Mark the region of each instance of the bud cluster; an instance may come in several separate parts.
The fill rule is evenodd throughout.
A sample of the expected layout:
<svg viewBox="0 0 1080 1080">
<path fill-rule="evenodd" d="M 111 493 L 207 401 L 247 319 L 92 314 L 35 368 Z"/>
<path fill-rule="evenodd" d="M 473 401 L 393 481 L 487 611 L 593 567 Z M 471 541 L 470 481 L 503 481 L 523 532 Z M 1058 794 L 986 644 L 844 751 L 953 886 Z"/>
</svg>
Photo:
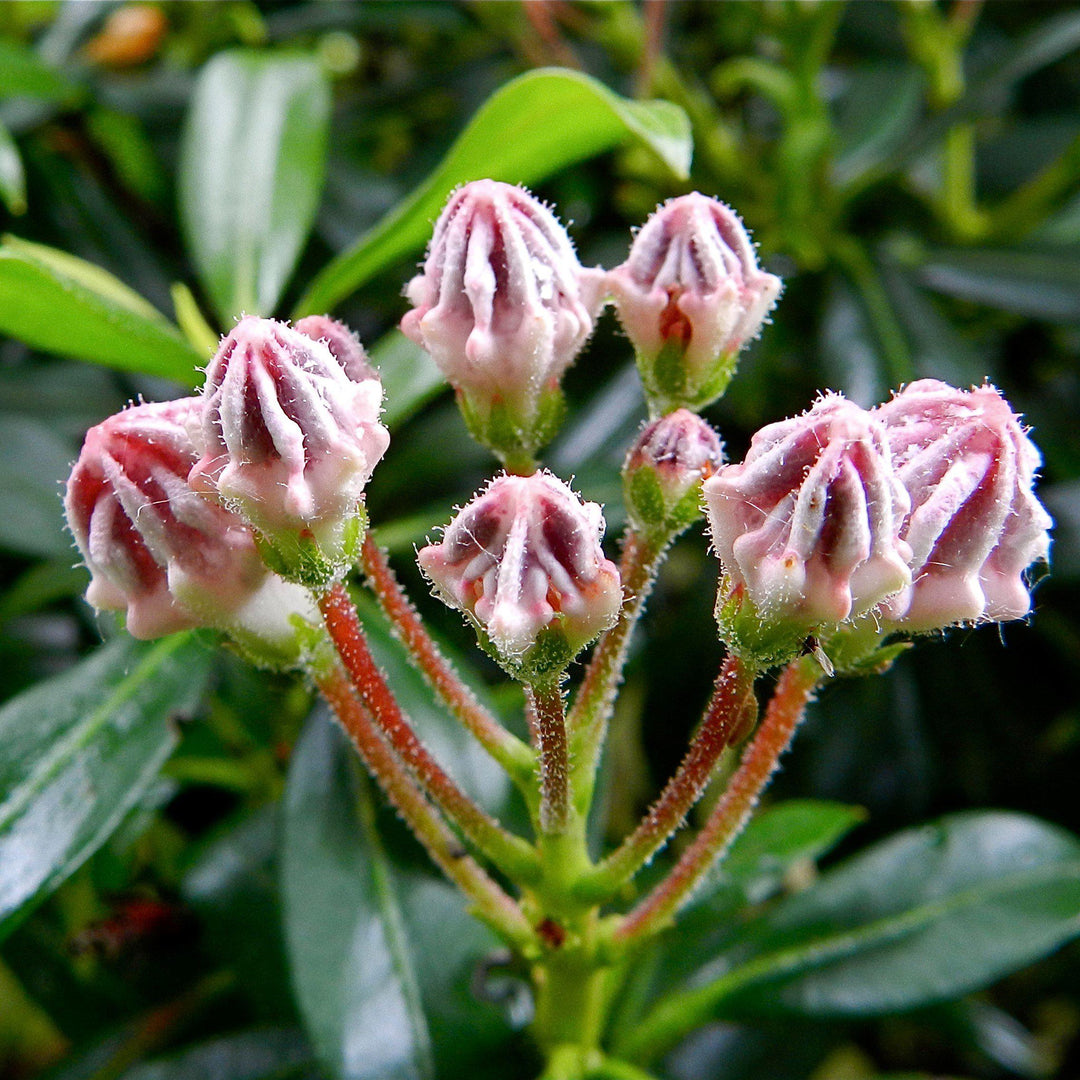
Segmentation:
<svg viewBox="0 0 1080 1080">
<path fill-rule="evenodd" d="M 825 635 L 871 611 L 880 632 L 933 630 L 961 623 L 1022 618 L 1031 607 L 1025 572 L 1032 563 L 1048 558 L 1050 519 L 1032 492 L 1040 455 L 1000 393 L 989 384 L 963 392 L 935 380 L 920 380 L 897 393 L 889 403 L 867 412 L 833 393 L 824 396 L 802 416 L 767 426 L 754 436 L 744 462 L 721 467 L 704 485 L 711 535 L 725 573 L 716 612 L 730 645 L 771 662 L 791 654 L 807 635 Z"/>
<path fill-rule="evenodd" d="M 96 607 L 126 611 L 128 630 L 144 639 L 199 625 L 225 629 L 246 644 L 270 645 L 273 658 L 295 640 L 294 617 L 315 617 L 306 586 L 321 586 L 342 572 L 353 557 L 363 524 L 361 498 L 372 469 L 387 448 L 388 434 L 378 421 L 382 387 L 356 338 L 342 325 L 321 317 L 302 320 L 295 327 L 265 319 L 243 318 L 226 338 L 208 367 L 202 395 L 163 403 L 134 405 L 91 429 L 69 480 L 65 504 L 69 525 L 93 578 L 87 596 Z"/>
</svg>

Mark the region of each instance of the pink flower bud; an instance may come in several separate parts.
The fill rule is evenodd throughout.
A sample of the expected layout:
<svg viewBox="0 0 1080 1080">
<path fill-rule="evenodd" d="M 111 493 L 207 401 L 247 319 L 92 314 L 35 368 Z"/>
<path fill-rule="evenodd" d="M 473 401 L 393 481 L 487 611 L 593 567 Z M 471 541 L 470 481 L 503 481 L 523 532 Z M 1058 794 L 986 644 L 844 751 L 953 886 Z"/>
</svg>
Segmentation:
<svg viewBox="0 0 1080 1080">
<path fill-rule="evenodd" d="M 719 438 L 709 424 L 688 410 L 679 409 L 646 425 L 629 452 L 623 470 L 624 495 L 628 513 L 636 531 L 647 534 L 662 534 L 666 539 L 687 527 L 701 515 L 701 486 L 723 463 L 723 449 Z"/>
<path fill-rule="evenodd" d="M 530 453 L 552 436 L 563 408 L 559 380 L 592 331 L 603 274 L 582 269 L 567 234 L 549 210 L 522 188 L 491 180 L 478 180 L 455 190 L 437 221 L 422 273 L 413 278 L 405 291 L 414 308 L 401 321 L 401 331 L 428 351 L 455 390 L 473 435 L 505 458 Z"/>
<path fill-rule="evenodd" d="M 910 502 L 891 465 L 884 426 L 874 416 L 836 394 L 828 394 L 801 416 L 764 427 L 754 436 L 744 462 L 723 467 L 703 485 L 712 537 L 731 587 L 743 586 L 764 623 L 791 622 L 806 630 L 833 625 L 868 611 L 910 583 L 908 546 L 896 537 Z"/>
<path fill-rule="evenodd" d="M 298 607 L 290 586 L 266 572 L 247 524 L 222 506 L 199 495 L 188 486 L 187 477 L 196 457 L 186 426 L 201 405 L 200 398 L 131 407 L 91 429 L 68 482 L 65 503 L 69 526 L 93 578 L 86 597 L 96 608 L 126 610 L 128 632 L 146 640 L 188 628 L 208 626 L 244 632 L 273 639 L 293 637 L 286 617 Z"/>
<path fill-rule="evenodd" d="M 308 338 L 324 343 L 344 370 L 350 380 L 357 382 L 378 378 L 378 374 L 369 362 L 367 354 L 358 336 L 344 324 L 327 316 L 313 315 L 301 319 L 294 324 L 294 329 Z"/>
<path fill-rule="evenodd" d="M 260 532 L 278 556 L 281 572 L 316 587 L 342 572 L 354 554 L 360 531 L 360 500 L 372 470 L 387 448 L 389 435 L 378 419 L 383 390 L 377 376 L 365 373 L 349 344 L 334 337 L 334 344 L 344 358 L 340 363 L 328 345 L 274 320 L 246 316 L 223 341 L 207 370 L 203 412 L 192 436 L 201 455 L 189 478 L 196 489 L 216 495 Z M 346 368 L 362 376 L 357 382 L 350 378 Z"/>
<path fill-rule="evenodd" d="M 417 561 L 445 602 L 469 614 L 484 632 L 503 663 L 514 673 L 530 678 L 561 671 L 580 650 L 614 622 L 622 601 L 618 568 L 604 557 L 600 544 L 604 523 L 599 504 L 583 502 L 567 485 L 546 471 L 525 477 L 502 474 L 462 509 L 446 529 L 441 543 L 422 548 Z"/>
<path fill-rule="evenodd" d="M 646 391 L 656 412 L 668 412 L 682 404 L 698 410 L 722 394 L 734 371 L 736 354 L 748 340 L 755 338 L 782 290 L 781 279 L 758 268 L 754 248 L 738 215 L 725 204 L 696 192 L 672 199 L 660 206 L 637 233 L 626 261 L 607 275 L 621 323 L 634 346 Z"/>
<path fill-rule="evenodd" d="M 886 615 L 907 630 L 933 629 L 965 621 L 1021 619 L 1030 609 L 1030 594 L 1023 574 L 1032 563 L 1048 559 L 1051 519 L 1032 492 L 1041 456 L 1001 393 L 988 384 L 965 392 L 929 378 L 911 384 L 875 412 L 885 425 L 898 476 L 910 495 L 911 509 L 900 533 L 912 549 L 913 584 L 885 607 Z"/>
</svg>

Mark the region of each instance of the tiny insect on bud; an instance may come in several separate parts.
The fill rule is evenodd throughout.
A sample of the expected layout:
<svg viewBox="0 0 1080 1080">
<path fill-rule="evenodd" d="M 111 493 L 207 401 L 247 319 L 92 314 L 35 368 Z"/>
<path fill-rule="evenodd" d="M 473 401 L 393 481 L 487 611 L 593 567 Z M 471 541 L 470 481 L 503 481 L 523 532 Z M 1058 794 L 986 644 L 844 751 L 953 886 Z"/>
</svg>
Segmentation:
<svg viewBox="0 0 1080 1080">
<path fill-rule="evenodd" d="M 664 202 L 637 233 L 626 261 L 608 274 L 607 281 L 620 320 L 637 353 L 637 361 L 654 416 L 682 406 L 699 410 L 722 395 L 734 372 L 737 354 L 746 342 L 757 336 L 782 287 L 781 279 L 758 268 L 754 248 L 736 212 L 719 201 L 696 192 Z"/>
<path fill-rule="evenodd" d="M 603 273 L 581 268 L 568 235 L 551 212 L 523 188 L 491 180 L 477 180 L 453 193 L 437 222 L 422 272 L 409 283 L 406 293 L 413 306 L 400 323 L 403 332 L 427 350 L 455 390 L 470 432 L 513 468 L 552 438 L 564 411 L 560 379 L 590 335 L 601 298 Z"/>
<path fill-rule="evenodd" d="M 1030 611 L 1030 592 L 1024 574 L 1033 563 L 1048 559 L 1052 520 L 1032 492 L 1041 456 L 1006 400 L 989 384 L 964 391 L 930 378 L 912 383 L 875 412 L 884 424 L 898 475 L 910 496 L 911 508 L 900 533 L 912 550 L 913 582 L 885 606 L 885 616 L 898 627 L 917 632 L 969 621 L 999 621 L 1022 618 Z"/>
<path fill-rule="evenodd" d="M 688 410 L 680 409 L 646 425 L 629 451 L 623 470 L 624 497 L 631 523 L 637 532 L 664 541 L 671 539 L 701 516 L 701 483 L 719 468 L 723 461 L 723 449 L 719 437 L 709 424 Z"/>
<path fill-rule="evenodd" d="M 321 589 L 344 572 L 355 557 L 363 529 L 362 493 L 373 469 L 387 448 L 389 435 L 378 419 L 382 396 L 381 383 L 364 362 L 358 343 L 320 323 L 316 331 L 326 338 L 317 341 L 284 323 L 246 316 L 223 341 L 207 370 L 202 413 L 191 434 L 201 455 L 189 478 L 194 488 L 217 497 L 251 524 L 265 543 L 264 554 L 278 573 L 312 587 Z"/>
<path fill-rule="evenodd" d="M 764 626 L 782 629 L 792 641 L 865 613 L 910 584 L 909 549 L 897 533 L 909 506 L 908 495 L 893 471 L 884 427 L 876 417 L 836 394 L 828 394 L 801 416 L 764 427 L 754 436 L 744 462 L 722 467 L 704 486 L 711 535 L 726 574 L 718 611 L 734 596 L 748 596 L 755 616 Z"/>
<path fill-rule="evenodd" d="M 600 544 L 604 524 L 600 506 L 582 501 L 565 483 L 546 471 L 524 477 L 503 474 L 495 479 L 455 516 L 439 544 L 425 546 L 418 554 L 418 562 L 444 601 L 468 614 L 507 671 L 526 682 L 548 677 L 564 669 L 577 653 L 614 622 L 623 599 L 617 566 L 604 557 Z"/>
<path fill-rule="evenodd" d="M 291 616 L 314 617 L 304 592 L 269 574 L 259 556 L 251 530 L 238 516 L 192 490 L 186 479 L 197 457 L 187 430 L 202 405 L 198 397 L 160 403 L 137 405 L 107 419 L 89 431 L 79 458 L 68 481 L 65 502 L 68 523 L 92 576 L 86 599 L 97 608 L 125 611 L 129 633 L 144 640 L 199 626 L 225 629 L 252 648 L 264 641 L 267 662 L 287 661 L 294 652 Z"/>
</svg>

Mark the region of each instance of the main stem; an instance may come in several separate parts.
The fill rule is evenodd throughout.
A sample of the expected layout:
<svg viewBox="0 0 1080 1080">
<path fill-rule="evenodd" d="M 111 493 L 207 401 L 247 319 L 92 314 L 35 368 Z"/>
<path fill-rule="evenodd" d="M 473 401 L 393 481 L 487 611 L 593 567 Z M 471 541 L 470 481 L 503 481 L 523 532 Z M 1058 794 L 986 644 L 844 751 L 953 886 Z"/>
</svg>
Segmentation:
<svg viewBox="0 0 1080 1080">
<path fill-rule="evenodd" d="M 625 943 L 644 939 L 662 929 L 690 897 L 702 878 L 740 832 L 778 766 L 779 758 L 789 745 L 822 673 L 813 656 L 795 660 L 784 670 L 761 724 L 728 787 L 700 832 L 669 874 L 625 919 L 615 932 L 614 941 Z"/>
<path fill-rule="evenodd" d="M 533 756 L 528 747 L 503 727 L 479 701 L 442 654 L 424 626 L 415 608 L 400 586 L 384 552 L 368 533 L 364 539 L 361 556 L 362 569 L 377 600 L 403 641 L 411 659 L 452 713 L 486 750 L 510 775 L 526 781 L 531 780 L 534 765 Z"/>
<path fill-rule="evenodd" d="M 702 721 L 680 766 L 633 834 L 578 884 L 578 896 L 598 901 L 607 900 L 656 853 L 683 822 L 686 815 L 700 797 L 723 751 L 742 727 L 744 718 L 751 703 L 756 670 L 734 654 L 729 653 L 715 682 L 713 694 Z"/>
<path fill-rule="evenodd" d="M 532 881 L 540 870 L 536 850 L 524 840 L 507 832 L 464 793 L 422 744 L 411 727 L 372 656 L 347 590 L 339 582 L 319 598 L 319 605 L 329 634 L 358 693 L 394 750 L 412 771 L 420 784 L 472 842 L 501 869 L 517 881 Z"/>
<path fill-rule="evenodd" d="M 519 907 L 464 850 L 456 837 L 427 800 L 414 779 L 382 738 L 378 729 L 356 695 L 349 678 L 340 667 L 336 667 L 317 679 L 318 687 L 350 736 L 365 764 L 436 864 L 476 905 L 478 914 L 507 941 L 521 950 L 532 950 L 536 940 L 532 928 Z"/>
</svg>

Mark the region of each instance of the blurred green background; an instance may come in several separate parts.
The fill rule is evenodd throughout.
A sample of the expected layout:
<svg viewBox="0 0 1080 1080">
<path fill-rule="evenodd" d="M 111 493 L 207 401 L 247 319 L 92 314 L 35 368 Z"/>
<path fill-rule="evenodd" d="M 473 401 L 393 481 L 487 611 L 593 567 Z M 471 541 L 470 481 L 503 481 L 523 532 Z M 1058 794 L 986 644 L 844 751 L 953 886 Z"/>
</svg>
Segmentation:
<svg viewBox="0 0 1080 1080">
<path fill-rule="evenodd" d="M 963 385 L 990 378 L 1024 416 L 1045 456 L 1041 492 L 1057 523 L 1051 573 L 1037 585 L 1031 623 L 957 632 L 922 643 L 882 679 L 830 685 L 814 708 L 770 797 L 822 797 L 865 807 L 867 819 L 840 854 L 908 825 L 969 806 L 1020 809 L 1080 831 L 1080 436 L 1080 9 L 1066 3 L 550 2 L 57 3 L 14 0 L 0 5 L 0 222 L 6 233 L 68 252 L 106 270 L 199 340 L 211 339 L 242 309 L 288 315 L 328 264 L 418 189 L 485 101 L 511 78 L 547 66 L 584 72 L 627 99 L 666 98 L 689 116 L 695 156 L 687 179 L 638 137 L 598 137 L 597 147 L 538 89 L 514 141 L 581 141 L 582 151 L 553 176 L 534 164 L 535 190 L 559 210 L 586 265 L 622 262 L 631 233 L 661 199 L 695 188 L 732 204 L 753 231 L 763 262 L 787 282 L 772 324 L 746 352 L 729 394 L 707 412 L 737 461 L 757 426 L 801 410 L 826 386 L 870 406 L 910 379 L 930 375 Z M 279 926 L 278 809 L 292 747 L 311 704 L 305 689 L 203 649 L 191 666 L 208 685 L 177 718 L 177 749 L 120 828 L 0 944 L 0 1077 L 161 1079 L 320 1076 L 288 985 Z M 79 599 L 85 583 L 62 525 L 59 489 L 86 429 L 134 397 L 164 398 L 185 390 L 161 374 L 209 356 L 159 328 L 144 361 L 113 356 L 43 302 L 32 333 L 23 333 L 29 294 L 3 268 L 27 255 L 7 242 L 0 257 L 0 396 L 0 691 L 6 697 L 68 669 L 113 630 Z M 667 1064 L 679 1079 L 848 1080 L 899 1072 L 978 1077 L 1080 1077 L 1080 952 L 1075 945 L 965 1001 L 881 1021 L 714 1028 Z M 369 488 L 370 519 L 418 598 L 427 592 L 410 564 L 412 548 L 493 471 L 421 360 L 390 333 L 405 309 L 400 293 L 421 254 L 426 225 L 359 285 L 319 294 L 376 349 L 389 387 L 394 443 Z M 721 656 L 711 615 L 716 569 L 700 531 L 680 541 L 663 573 L 635 648 L 609 756 L 604 829 L 621 835 L 677 763 Z M 621 522 L 617 468 L 645 413 L 626 342 L 609 314 L 566 380 L 571 417 L 546 459 L 606 508 L 612 541 Z M 219 272 L 236 247 L 199 206 L 204 151 L 224 177 L 259 163 L 258 104 L 283 85 L 295 95 L 284 152 L 265 166 L 288 180 L 271 214 L 277 266 L 271 281 Z M 438 1075 L 530 1076 L 530 1060 L 512 1019 L 444 1058 Z M 425 613 L 464 653 L 470 643 L 456 616 L 424 602 Z M 261 83 L 255 56 L 296 63 L 295 81 Z M 496 127 L 469 161 L 501 148 Z M 229 97 L 246 71 L 248 99 Z M 232 157 L 213 146 L 227 129 Z"/>
</svg>

